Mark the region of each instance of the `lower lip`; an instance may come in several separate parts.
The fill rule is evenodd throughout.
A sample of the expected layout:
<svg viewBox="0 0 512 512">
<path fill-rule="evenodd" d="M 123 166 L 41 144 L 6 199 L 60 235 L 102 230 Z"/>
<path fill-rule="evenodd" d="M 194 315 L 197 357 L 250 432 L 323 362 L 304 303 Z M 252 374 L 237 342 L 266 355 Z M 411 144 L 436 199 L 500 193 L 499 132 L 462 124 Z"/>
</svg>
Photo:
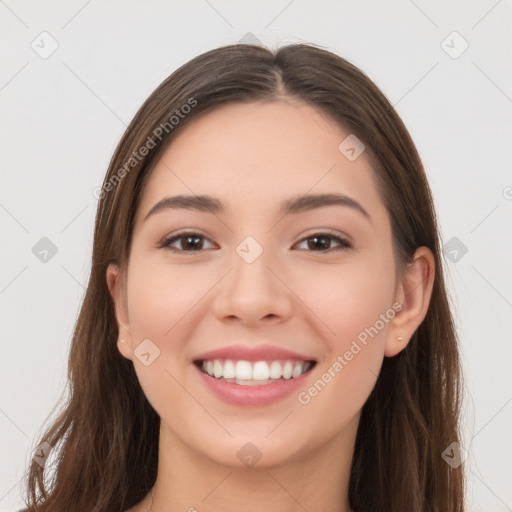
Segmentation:
<svg viewBox="0 0 512 512">
<path fill-rule="evenodd" d="M 305 381 L 311 373 L 314 367 L 298 377 L 269 384 L 248 386 L 229 382 L 211 377 L 203 372 L 194 364 L 194 366 L 203 382 L 213 394 L 223 401 L 233 405 L 242 406 L 262 406 L 271 404 L 279 401 L 290 395 L 304 385 Z"/>
</svg>

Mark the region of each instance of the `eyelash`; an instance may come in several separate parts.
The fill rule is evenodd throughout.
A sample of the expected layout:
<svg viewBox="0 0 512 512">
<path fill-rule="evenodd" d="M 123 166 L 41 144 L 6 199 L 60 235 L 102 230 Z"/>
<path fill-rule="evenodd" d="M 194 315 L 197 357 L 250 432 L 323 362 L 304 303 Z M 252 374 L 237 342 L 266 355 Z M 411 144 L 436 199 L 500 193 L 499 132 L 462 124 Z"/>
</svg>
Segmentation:
<svg viewBox="0 0 512 512">
<path fill-rule="evenodd" d="M 334 235 L 330 232 L 317 232 L 319 233 L 314 233 L 300 240 L 299 243 L 315 238 L 326 238 L 334 241 L 340 244 L 338 247 L 334 248 L 315 251 L 313 250 L 306 252 L 330 253 L 349 249 L 353 247 L 347 240 Z M 171 244 L 183 238 L 194 237 L 209 240 L 199 233 L 191 231 L 185 231 L 170 236 L 163 240 L 159 245 L 159 247 L 175 252 L 201 252 L 201 250 L 192 250 L 188 251 L 171 247 Z"/>
</svg>

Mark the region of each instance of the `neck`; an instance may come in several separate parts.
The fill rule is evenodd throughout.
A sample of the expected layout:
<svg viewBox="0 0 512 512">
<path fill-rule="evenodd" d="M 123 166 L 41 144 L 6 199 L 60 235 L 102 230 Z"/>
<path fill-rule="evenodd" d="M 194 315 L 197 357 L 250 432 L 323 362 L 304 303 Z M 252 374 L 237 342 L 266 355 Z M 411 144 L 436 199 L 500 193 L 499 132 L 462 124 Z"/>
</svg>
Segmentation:
<svg viewBox="0 0 512 512">
<path fill-rule="evenodd" d="M 153 489 L 140 505 L 140 511 L 157 512 L 181 511 L 188 512 L 238 512 L 243 504 L 244 512 L 261 511 L 263 506 L 266 512 L 294 512 L 298 510 L 350 512 L 348 504 L 348 488 L 353 451 L 359 418 L 357 417 L 336 436 L 319 446 L 315 446 L 307 452 L 304 448 L 282 463 L 266 466 L 257 464 L 250 468 L 221 465 L 186 445 L 162 424 L 160 435 L 158 477 Z"/>
</svg>

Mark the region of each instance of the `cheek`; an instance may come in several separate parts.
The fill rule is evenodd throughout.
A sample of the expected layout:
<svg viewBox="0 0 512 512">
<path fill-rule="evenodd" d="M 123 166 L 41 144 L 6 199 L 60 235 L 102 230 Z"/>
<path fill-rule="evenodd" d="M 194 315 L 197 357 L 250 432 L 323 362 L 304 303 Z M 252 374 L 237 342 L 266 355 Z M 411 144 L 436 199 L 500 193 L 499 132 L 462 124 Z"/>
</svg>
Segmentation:
<svg viewBox="0 0 512 512">
<path fill-rule="evenodd" d="M 130 263 L 128 278 L 128 311 L 132 341 L 134 352 L 133 363 L 141 385 L 153 406 L 160 402 L 164 403 L 169 400 L 179 400 L 180 389 L 173 377 L 179 381 L 183 380 L 182 370 L 191 362 L 187 359 L 187 340 L 190 327 L 189 319 L 194 307 L 205 293 L 204 280 L 190 278 L 190 274 L 165 265 L 156 265 L 147 258 L 140 257 L 134 250 Z M 143 353 L 148 352 L 151 356 L 139 357 Z"/>
<path fill-rule="evenodd" d="M 298 292 L 315 314 L 315 327 L 323 332 L 326 351 L 324 357 L 319 361 L 317 379 L 310 387 L 301 390 L 296 401 L 312 413 L 321 414 L 332 427 L 334 432 L 342 423 L 355 414 L 363 406 L 375 384 L 383 360 L 386 336 L 389 323 L 395 315 L 392 305 L 394 301 L 394 265 L 366 264 L 326 268 L 315 272 L 314 286 L 309 286 L 303 281 L 302 287 L 297 288 Z"/>
<path fill-rule="evenodd" d="M 128 305 L 131 329 L 140 336 L 161 340 L 171 338 L 173 330 L 183 328 L 182 320 L 191 312 L 208 290 L 208 284 L 211 280 L 206 273 L 197 267 L 198 271 L 194 273 L 184 267 L 175 266 L 155 265 L 148 261 L 139 260 L 135 257 L 132 263 L 131 272 L 128 277 L 129 286 L 128 291 L 129 301 Z"/>
<path fill-rule="evenodd" d="M 315 314 L 319 326 L 323 325 L 326 338 L 333 349 L 340 350 L 344 349 L 350 341 L 358 337 L 364 338 L 364 333 L 378 322 L 378 330 L 385 334 L 387 322 L 382 325 L 381 319 L 390 309 L 394 301 L 395 279 L 394 267 L 391 263 L 360 261 L 354 264 L 317 266 L 314 270 L 302 269 L 293 287 L 294 291 Z"/>
<path fill-rule="evenodd" d="M 187 274 L 169 266 L 153 264 L 149 258 L 139 257 L 136 252 L 131 258 L 128 279 L 128 312 L 134 353 L 132 358 L 137 377 L 147 399 L 160 416 L 172 423 L 174 417 L 187 414 L 193 405 L 180 384 L 184 382 L 184 374 L 190 361 L 187 360 L 186 343 L 189 326 L 187 314 L 205 292 L 195 280 L 186 279 Z M 150 352 L 150 364 L 139 355 L 144 352 Z M 140 350 L 144 342 L 148 346 L 147 350 Z"/>
</svg>

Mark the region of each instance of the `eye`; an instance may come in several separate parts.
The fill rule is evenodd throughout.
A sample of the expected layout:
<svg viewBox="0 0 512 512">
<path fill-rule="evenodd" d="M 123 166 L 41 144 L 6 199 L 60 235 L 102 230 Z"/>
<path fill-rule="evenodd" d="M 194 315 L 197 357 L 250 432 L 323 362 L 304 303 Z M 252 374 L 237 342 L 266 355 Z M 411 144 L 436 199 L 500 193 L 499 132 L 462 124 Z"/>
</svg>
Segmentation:
<svg viewBox="0 0 512 512">
<path fill-rule="evenodd" d="M 311 249 L 314 252 L 331 252 L 349 249 L 353 246 L 347 240 L 334 235 L 329 232 L 322 232 L 318 233 L 315 233 L 303 239 L 300 243 L 301 244 L 305 242 L 307 243 L 307 249 Z M 338 244 L 338 247 L 331 248 L 330 246 L 333 241 Z"/>
<path fill-rule="evenodd" d="M 204 241 L 211 243 L 206 237 L 196 232 L 187 231 L 172 235 L 163 240 L 159 245 L 161 248 L 165 248 L 175 252 L 197 252 L 205 249 L 204 245 Z M 329 232 L 319 232 L 311 235 L 303 239 L 299 244 L 307 243 L 307 249 L 317 252 L 333 252 L 347 249 L 352 247 L 348 241 Z M 331 248 L 332 241 L 338 245 L 338 247 Z M 178 247 L 174 246 L 178 242 Z"/>
<path fill-rule="evenodd" d="M 203 240 L 209 240 L 197 232 L 181 232 L 165 239 L 158 245 L 162 248 L 166 248 L 172 251 L 176 252 L 180 251 L 185 252 L 196 252 L 204 249 L 204 245 Z M 177 241 L 180 247 L 172 247 Z"/>
</svg>

